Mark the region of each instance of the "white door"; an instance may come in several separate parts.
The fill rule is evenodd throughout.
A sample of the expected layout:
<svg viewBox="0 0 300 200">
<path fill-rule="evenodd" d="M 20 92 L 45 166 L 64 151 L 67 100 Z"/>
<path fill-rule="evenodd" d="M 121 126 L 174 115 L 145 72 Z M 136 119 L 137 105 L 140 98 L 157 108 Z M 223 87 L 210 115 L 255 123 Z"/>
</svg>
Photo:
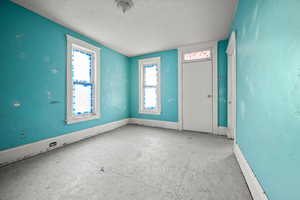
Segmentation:
<svg viewBox="0 0 300 200">
<path fill-rule="evenodd" d="M 207 61 L 203 61 L 184 63 L 183 66 L 183 92 L 182 90 L 183 98 L 182 97 L 183 105 L 182 109 L 183 113 L 183 129 L 188 130 L 200 132 L 212 132 L 212 110 L 213 106 L 212 89 L 212 64 L 211 60 Z"/>
</svg>

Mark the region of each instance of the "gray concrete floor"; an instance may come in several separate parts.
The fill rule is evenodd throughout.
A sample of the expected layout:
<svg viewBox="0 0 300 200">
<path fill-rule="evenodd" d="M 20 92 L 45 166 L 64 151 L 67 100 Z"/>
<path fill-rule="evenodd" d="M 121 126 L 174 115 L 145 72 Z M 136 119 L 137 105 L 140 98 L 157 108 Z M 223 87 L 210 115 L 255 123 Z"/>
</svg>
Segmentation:
<svg viewBox="0 0 300 200">
<path fill-rule="evenodd" d="M 232 142 L 223 137 L 190 132 L 181 132 L 170 130 L 129 125 L 107 133 L 58 149 L 0 168 L 0 200 L 107 200 L 251 200 L 251 197 L 237 162 L 232 151 Z"/>
</svg>

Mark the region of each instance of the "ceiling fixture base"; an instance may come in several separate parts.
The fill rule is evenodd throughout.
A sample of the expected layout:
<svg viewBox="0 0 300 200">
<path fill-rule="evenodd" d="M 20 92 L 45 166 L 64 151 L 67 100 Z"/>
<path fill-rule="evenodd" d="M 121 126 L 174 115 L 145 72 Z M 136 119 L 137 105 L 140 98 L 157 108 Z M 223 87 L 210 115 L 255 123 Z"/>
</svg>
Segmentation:
<svg viewBox="0 0 300 200">
<path fill-rule="evenodd" d="M 124 13 L 128 10 L 132 8 L 134 4 L 132 0 L 115 0 L 115 1 L 117 5 L 117 7 L 121 8 L 123 13 Z"/>
</svg>

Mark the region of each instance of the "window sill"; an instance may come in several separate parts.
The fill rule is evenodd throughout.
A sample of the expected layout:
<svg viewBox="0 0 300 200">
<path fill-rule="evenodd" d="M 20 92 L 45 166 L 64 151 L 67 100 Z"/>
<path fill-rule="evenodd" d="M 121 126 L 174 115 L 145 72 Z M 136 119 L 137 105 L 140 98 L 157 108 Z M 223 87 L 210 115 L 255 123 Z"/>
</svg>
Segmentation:
<svg viewBox="0 0 300 200">
<path fill-rule="evenodd" d="M 139 114 L 143 114 L 154 115 L 159 115 L 162 113 L 159 111 L 139 111 Z"/>
<path fill-rule="evenodd" d="M 100 115 L 98 114 L 94 114 L 92 115 L 84 116 L 80 116 L 75 118 L 75 117 L 68 119 L 66 121 L 67 124 L 71 124 L 83 122 L 91 120 L 99 119 L 100 117 Z"/>
</svg>

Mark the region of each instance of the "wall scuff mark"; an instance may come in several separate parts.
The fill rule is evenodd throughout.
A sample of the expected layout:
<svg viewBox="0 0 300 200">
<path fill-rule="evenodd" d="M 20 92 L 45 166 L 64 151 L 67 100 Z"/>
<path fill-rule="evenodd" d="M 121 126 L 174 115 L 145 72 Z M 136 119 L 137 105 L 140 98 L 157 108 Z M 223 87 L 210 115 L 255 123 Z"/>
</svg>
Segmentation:
<svg viewBox="0 0 300 200">
<path fill-rule="evenodd" d="M 51 101 L 50 104 L 56 104 L 60 103 L 60 101 Z"/>
</svg>

